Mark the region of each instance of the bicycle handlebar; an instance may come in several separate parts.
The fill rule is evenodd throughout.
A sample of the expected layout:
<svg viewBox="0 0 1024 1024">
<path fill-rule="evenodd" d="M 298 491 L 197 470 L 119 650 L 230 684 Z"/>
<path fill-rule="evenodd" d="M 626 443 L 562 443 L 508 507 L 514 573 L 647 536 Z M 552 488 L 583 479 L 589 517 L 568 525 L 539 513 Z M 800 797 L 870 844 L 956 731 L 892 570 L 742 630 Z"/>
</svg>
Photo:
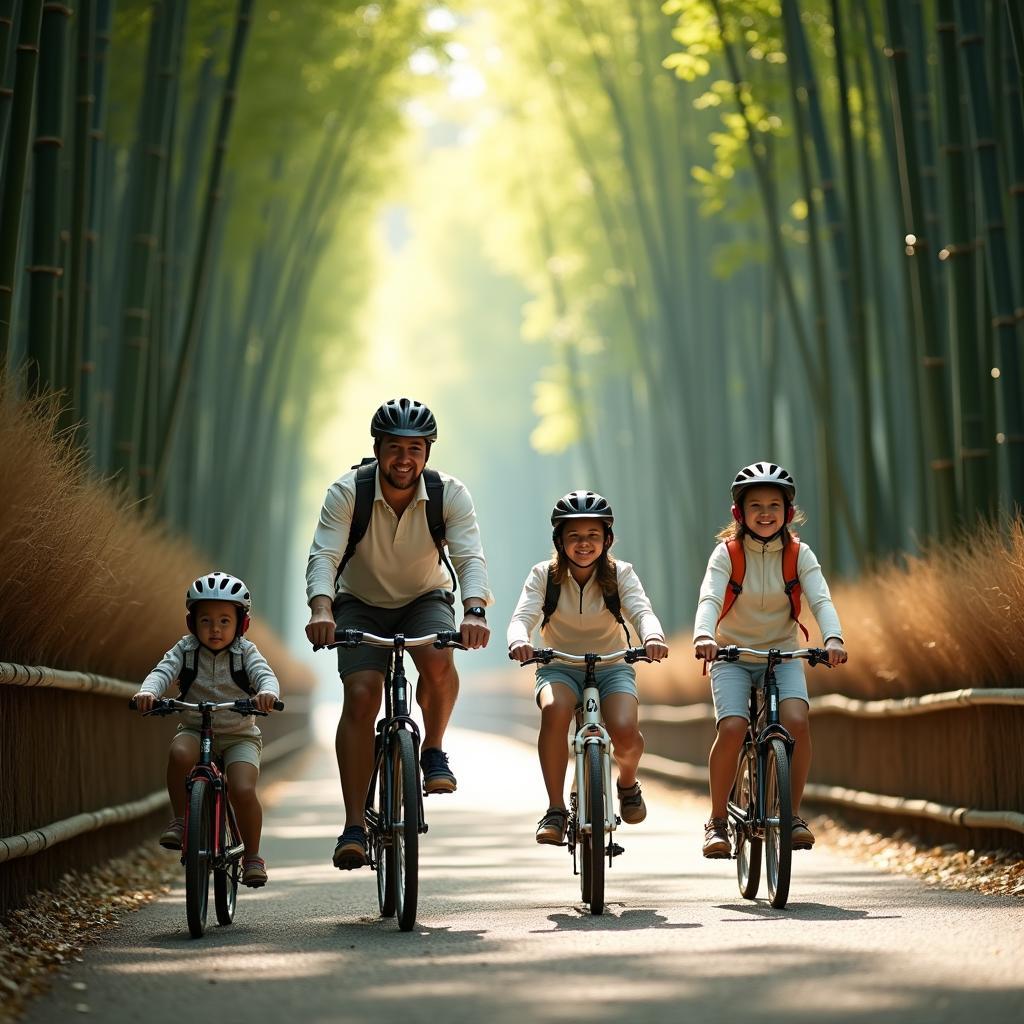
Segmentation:
<svg viewBox="0 0 1024 1024">
<path fill-rule="evenodd" d="M 589 660 L 604 663 L 613 663 L 619 661 L 625 661 L 628 665 L 640 661 L 651 662 L 644 647 L 629 648 L 603 655 L 589 654 L 580 655 L 563 652 L 550 648 L 535 649 L 534 656 L 519 664 L 524 666 L 536 663 L 547 664 L 554 660 L 575 664 L 586 665 Z M 510 650 L 509 659 L 515 660 Z"/>
<path fill-rule="evenodd" d="M 716 661 L 734 662 L 739 660 L 739 655 L 744 654 L 765 659 L 772 657 L 780 661 L 802 659 L 807 660 L 812 667 L 821 663 L 830 668 L 827 650 L 819 648 L 809 648 L 790 651 L 773 650 L 765 651 L 733 645 L 728 645 L 718 649 L 715 657 Z"/>
<path fill-rule="evenodd" d="M 401 634 L 391 637 L 382 637 L 369 632 L 355 629 L 338 629 L 335 634 L 335 641 L 325 645 L 314 645 L 314 651 L 342 647 L 353 648 L 361 644 L 392 649 L 401 646 L 406 648 L 424 646 L 431 644 L 438 649 L 449 648 L 468 650 L 461 642 L 461 633 L 457 631 L 443 631 L 418 637 L 406 637 Z"/>
<path fill-rule="evenodd" d="M 192 710 L 202 711 L 206 709 L 213 711 L 225 709 L 233 711 L 241 715 L 256 715 L 265 716 L 270 713 L 258 709 L 250 698 L 243 698 L 235 701 L 217 702 L 201 702 L 197 704 L 186 702 L 172 698 L 158 698 L 151 709 L 143 714 L 147 716 L 155 715 L 162 716 Z M 273 706 L 275 711 L 281 711 L 285 709 L 284 703 L 276 699 Z M 135 696 L 129 699 L 129 706 L 133 711 L 137 708 Z"/>
</svg>

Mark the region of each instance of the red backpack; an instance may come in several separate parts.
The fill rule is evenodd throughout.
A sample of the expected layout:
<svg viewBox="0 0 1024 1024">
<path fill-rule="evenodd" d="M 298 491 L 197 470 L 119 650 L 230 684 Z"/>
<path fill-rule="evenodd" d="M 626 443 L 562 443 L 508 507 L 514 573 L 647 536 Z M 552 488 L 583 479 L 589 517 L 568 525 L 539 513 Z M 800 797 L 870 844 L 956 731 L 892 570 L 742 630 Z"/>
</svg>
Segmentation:
<svg viewBox="0 0 1024 1024">
<path fill-rule="evenodd" d="M 782 555 L 782 572 L 786 593 L 789 599 L 791 616 L 803 633 L 805 640 L 810 640 L 808 631 L 799 620 L 801 608 L 801 590 L 797 566 L 800 547 L 799 537 L 791 531 L 783 544 Z M 742 582 L 745 576 L 745 554 L 742 538 L 734 538 L 725 542 L 731 560 L 731 574 L 724 597 L 719 623 L 731 609 L 742 590 Z"/>
</svg>

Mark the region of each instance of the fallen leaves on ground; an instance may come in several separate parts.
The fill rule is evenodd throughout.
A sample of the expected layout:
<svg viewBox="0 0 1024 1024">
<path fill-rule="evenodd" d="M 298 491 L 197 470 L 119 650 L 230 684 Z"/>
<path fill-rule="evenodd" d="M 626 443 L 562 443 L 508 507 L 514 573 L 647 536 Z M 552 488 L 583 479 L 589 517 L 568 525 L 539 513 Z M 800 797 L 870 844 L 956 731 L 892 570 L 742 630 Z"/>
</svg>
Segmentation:
<svg viewBox="0 0 1024 1024">
<path fill-rule="evenodd" d="M 72 872 L 64 876 L 54 890 L 34 893 L 23 907 L 10 913 L 0 924 L 0 1024 L 16 1020 L 26 1002 L 48 987 L 53 972 L 69 964 L 82 961 L 83 948 L 96 940 L 125 914 L 138 909 L 166 891 L 181 869 L 177 855 L 163 851 L 141 848 L 89 872 Z"/>
</svg>

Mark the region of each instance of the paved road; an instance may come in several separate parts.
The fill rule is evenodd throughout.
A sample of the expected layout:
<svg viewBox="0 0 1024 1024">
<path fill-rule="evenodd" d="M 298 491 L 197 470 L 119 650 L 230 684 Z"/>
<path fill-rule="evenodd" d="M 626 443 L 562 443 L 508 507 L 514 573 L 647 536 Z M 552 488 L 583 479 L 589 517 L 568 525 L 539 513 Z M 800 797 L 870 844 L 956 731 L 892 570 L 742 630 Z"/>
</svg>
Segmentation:
<svg viewBox="0 0 1024 1024">
<path fill-rule="evenodd" d="M 193 942 L 186 933 L 182 887 L 126 920 L 25 1015 L 28 1022 L 66 1021 L 80 1003 L 103 1021 L 217 1022 L 399 1020 L 413 1022 L 632 1021 L 928 1021 L 1024 1021 L 1024 908 L 1019 901 L 934 890 L 822 849 L 797 855 L 790 907 L 783 913 L 738 897 L 732 864 L 703 862 L 698 852 L 703 805 L 689 795 L 648 783 L 649 822 L 621 833 L 626 852 L 609 876 L 607 913 L 595 919 L 582 911 L 565 851 L 535 846 L 531 835 L 542 804 L 534 752 L 527 744 L 461 728 L 450 735 L 459 793 L 426 801 L 430 831 L 424 841 L 419 924 L 409 935 L 377 918 L 374 876 L 367 870 L 341 874 L 328 862 L 337 828 L 338 785 L 328 751 L 317 749 L 300 762 L 300 777 L 272 785 L 264 836 L 272 883 L 260 893 L 242 890 L 235 924 Z"/>
</svg>

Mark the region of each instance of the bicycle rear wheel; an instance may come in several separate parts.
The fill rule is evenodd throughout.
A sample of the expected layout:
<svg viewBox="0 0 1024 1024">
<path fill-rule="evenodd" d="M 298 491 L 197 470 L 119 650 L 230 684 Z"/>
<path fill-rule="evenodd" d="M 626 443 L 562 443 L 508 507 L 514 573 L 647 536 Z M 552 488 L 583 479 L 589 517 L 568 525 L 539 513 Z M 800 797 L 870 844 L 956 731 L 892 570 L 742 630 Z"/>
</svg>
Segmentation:
<svg viewBox="0 0 1024 1024">
<path fill-rule="evenodd" d="M 237 890 L 240 872 L 239 859 L 236 858 L 220 867 L 214 867 L 213 872 L 215 907 L 218 924 L 225 926 L 232 924 L 237 900 Z M 221 848 L 223 853 L 239 844 L 240 840 L 233 813 L 229 807 L 225 807 L 223 819 L 218 826 L 223 828 Z"/>
<path fill-rule="evenodd" d="M 583 901 L 589 904 L 591 915 L 603 914 L 604 904 L 605 833 L 605 799 L 603 779 L 601 746 L 595 742 L 587 745 L 584 760 L 584 788 L 582 796 L 582 807 L 586 809 L 590 823 L 590 831 L 581 833 L 581 889 Z"/>
<path fill-rule="evenodd" d="M 213 795 L 208 779 L 198 778 L 193 781 L 189 799 L 188 827 L 185 839 L 185 863 L 186 915 L 190 933 L 195 939 L 203 936 L 207 918 L 212 837 Z"/>
<path fill-rule="evenodd" d="M 765 833 L 766 849 L 766 870 L 771 907 L 778 909 L 786 907 L 790 885 L 792 848 L 792 812 L 789 756 L 782 739 L 774 738 L 769 741 L 766 762 L 765 797 L 766 813 Z"/>
<path fill-rule="evenodd" d="M 753 836 L 750 826 L 756 816 L 756 756 L 753 748 L 745 747 L 741 754 L 736 777 L 730 801 L 744 817 L 744 825 L 739 824 L 730 816 L 729 824 L 734 836 L 734 849 L 736 860 L 737 879 L 741 896 L 747 899 L 755 899 L 759 887 L 761 871 L 762 840 Z"/>
<path fill-rule="evenodd" d="M 414 740 L 410 732 L 400 729 L 395 735 L 392 747 L 393 769 L 391 800 L 392 834 L 391 841 L 392 883 L 396 911 L 400 930 L 410 931 L 415 924 L 418 893 L 418 844 L 420 824 L 419 779 Z"/>
</svg>

